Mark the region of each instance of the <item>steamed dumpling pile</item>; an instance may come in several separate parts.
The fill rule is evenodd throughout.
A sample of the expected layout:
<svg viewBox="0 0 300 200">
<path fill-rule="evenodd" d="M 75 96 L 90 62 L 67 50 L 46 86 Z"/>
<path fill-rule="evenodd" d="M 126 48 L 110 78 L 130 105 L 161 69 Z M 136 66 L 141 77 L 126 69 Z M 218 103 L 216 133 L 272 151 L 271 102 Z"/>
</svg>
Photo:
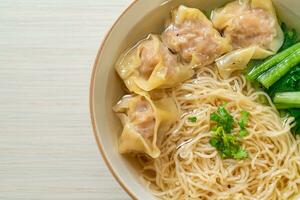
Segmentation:
<svg viewBox="0 0 300 200">
<path fill-rule="evenodd" d="M 123 130 L 119 140 L 119 149 L 120 153 L 144 153 L 154 158 L 160 156 L 160 151 L 156 146 L 158 136 L 178 119 L 178 110 L 173 99 L 165 95 L 161 95 L 157 90 L 169 88 L 192 77 L 194 72 L 191 66 L 180 62 L 178 56 L 173 54 L 161 41 L 159 36 L 150 34 L 147 38 L 141 41 L 132 49 L 123 55 L 116 65 L 116 69 L 119 75 L 123 80 L 129 91 L 134 94 L 124 96 L 115 107 L 114 110 L 118 115 L 123 125 Z"/>
<path fill-rule="evenodd" d="M 178 109 L 173 99 L 167 95 L 162 95 L 163 99 L 155 97 L 160 90 L 171 88 L 193 76 L 195 66 L 202 66 L 213 63 L 215 59 L 230 50 L 230 46 L 227 40 L 221 37 L 217 30 L 214 29 L 211 23 L 200 10 L 180 6 L 174 13 L 174 21 L 162 35 L 162 41 L 160 36 L 151 34 L 145 39 L 141 41 L 133 48 L 121 56 L 116 65 L 116 70 L 130 92 L 135 94 L 123 97 L 119 103 L 115 106 L 114 111 L 117 113 L 123 124 L 123 130 L 119 142 L 119 151 L 122 153 L 128 153 L 133 152 L 144 153 L 154 158 L 159 156 L 160 152 L 156 145 L 157 138 L 178 119 Z"/>
<path fill-rule="evenodd" d="M 271 0 L 241 0 L 229 3 L 224 8 L 217 9 L 212 12 L 211 19 L 214 25 L 225 37 L 229 39 L 235 51 L 229 53 L 216 61 L 221 75 L 225 78 L 229 77 L 233 71 L 245 68 L 248 63 L 251 59 L 262 59 L 274 54 L 279 50 L 283 42 L 284 38 L 282 31 L 279 25 L 273 5 Z"/>
<path fill-rule="evenodd" d="M 160 156 L 160 151 L 156 146 L 158 136 L 178 119 L 178 109 L 173 99 L 165 95 L 161 99 L 156 97 L 158 93 L 156 90 L 161 89 L 170 88 L 192 77 L 194 73 L 194 71 L 190 64 L 181 62 L 178 55 L 173 54 L 161 40 L 159 36 L 150 34 L 146 39 L 139 42 L 135 47 L 124 54 L 116 64 L 116 70 L 130 92 L 135 93 L 129 96 L 125 95 L 115 107 L 114 110 L 118 115 L 123 125 L 123 130 L 119 140 L 119 149 L 120 153 L 144 153 L 154 158 Z"/>
<path fill-rule="evenodd" d="M 232 49 L 227 39 L 223 38 L 220 34 L 213 26 L 211 22 L 200 10 L 193 8 L 189 8 L 184 6 L 180 6 L 179 8 L 173 11 L 172 16 L 172 21 L 165 31 L 163 32 L 162 37 L 163 42 L 174 52 L 180 54 L 185 61 L 190 62 L 194 65 L 199 66 L 203 66 L 214 63 L 215 59 L 219 57 Z"/>
<path fill-rule="evenodd" d="M 224 7 L 213 11 L 211 18 L 212 22 L 198 9 L 181 6 L 173 11 L 171 21 L 161 36 L 151 34 L 121 56 L 116 65 L 116 70 L 131 94 L 124 96 L 114 108 L 124 126 L 119 142 L 119 152 L 124 153 L 136 152 L 146 154 L 154 158 L 160 156 L 160 151 L 157 146 L 157 142 L 162 134 L 178 119 L 179 111 L 173 98 L 165 90 L 174 87 L 193 76 L 197 68 L 213 64 L 215 61 L 222 78 L 228 78 L 233 71 L 243 69 L 251 59 L 264 58 L 277 52 L 283 41 L 283 34 L 278 23 L 271 0 L 240 0 L 228 4 Z"/>
</svg>

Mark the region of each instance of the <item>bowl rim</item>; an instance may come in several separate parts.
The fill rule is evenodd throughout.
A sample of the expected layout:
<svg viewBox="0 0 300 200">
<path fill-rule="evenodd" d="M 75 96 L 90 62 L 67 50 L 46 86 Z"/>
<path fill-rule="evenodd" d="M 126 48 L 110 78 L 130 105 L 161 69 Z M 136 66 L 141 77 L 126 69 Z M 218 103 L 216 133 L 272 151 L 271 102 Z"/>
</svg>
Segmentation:
<svg viewBox="0 0 300 200">
<path fill-rule="evenodd" d="M 135 193 L 130 190 L 117 174 L 112 166 L 112 165 L 108 159 L 104 150 L 100 137 L 98 137 L 96 123 L 94 108 L 94 103 L 93 99 L 94 95 L 95 77 L 99 58 L 101 53 L 102 53 L 104 46 L 108 38 L 112 31 L 120 20 L 139 0 L 133 0 L 122 12 L 114 22 L 113 24 L 108 30 L 104 36 L 104 37 L 100 43 L 100 48 L 99 46 L 98 51 L 95 59 L 94 62 L 91 75 L 89 93 L 89 102 L 90 116 L 93 130 L 93 134 L 100 152 L 104 161 L 110 172 L 117 181 L 119 184 L 127 193 L 131 198 L 136 200 L 138 199 Z"/>
</svg>

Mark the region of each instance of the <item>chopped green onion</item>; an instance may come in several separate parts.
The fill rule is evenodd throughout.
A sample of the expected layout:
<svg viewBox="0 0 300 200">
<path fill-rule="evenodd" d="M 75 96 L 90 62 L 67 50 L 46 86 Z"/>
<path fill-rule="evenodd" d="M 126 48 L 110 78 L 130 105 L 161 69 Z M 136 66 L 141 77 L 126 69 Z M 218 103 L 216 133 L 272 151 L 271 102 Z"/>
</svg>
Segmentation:
<svg viewBox="0 0 300 200">
<path fill-rule="evenodd" d="M 239 137 L 243 138 L 244 137 L 248 136 L 249 134 L 249 133 L 246 129 L 242 129 L 239 133 Z"/>
<path fill-rule="evenodd" d="M 225 132 L 230 133 L 233 128 L 233 124 L 234 122 L 233 118 L 229 113 L 224 107 L 225 106 L 220 106 L 217 111 L 217 112 L 211 114 L 210 118 L 211 120 L 216 122 L 224 127 Z"/>
<path fill-rule="evenodd" d="M 239 125 L 241 129 L 244 129 L 246 127 L 250 113 L 249 115 L 249 112 L 245 111 L 241 111 L 241 119 L 239 121 Z"/>
<path fill-rule="evenodd" d="M 188 120 L 193 123 L 197 122 L 197 117 L 195 116 L 191 116 L 193 117 L 189 117 Z"/>
<path fill-rule="evenodd" d="M 240 128 L 241 126 L 241 131 L 237 134 L 232 134 L 233 127 L 234 123 L 234 119 L 224 107 L 225 106 L 220 106 L 217 112 L 211 114 L 211 121 L 218 124 L 212 126 L 211 130 L 212 132 L 212 136 L 209 142 L 212 146 L 216 148 L 220 156 L 223 158 L 243 159 L 249 157 L 247 152 L 242 146 L 240 140 L 244 137 L 248 135 L 248 131 L 245 129 L 248 119 L 249 113 L 245 111 L 241 111 L 241 118 L 239 122 Z"/>
</svg>

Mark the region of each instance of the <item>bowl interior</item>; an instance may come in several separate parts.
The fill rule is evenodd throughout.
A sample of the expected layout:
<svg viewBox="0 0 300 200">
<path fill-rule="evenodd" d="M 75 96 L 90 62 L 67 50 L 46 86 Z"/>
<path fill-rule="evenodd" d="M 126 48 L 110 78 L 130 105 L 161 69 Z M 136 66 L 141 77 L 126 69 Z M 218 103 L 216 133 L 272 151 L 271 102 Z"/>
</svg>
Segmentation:
<svg viewBox="0 0 300 200">
<path fill-rule="evenodd" d="M 122 129 L 120 122 L 113 112 L 112 107 L 120 98 L 124 94 L 122 82 L 118 77 L 114 69 L 114 65 L 119 56 L 123 51 L 132 46 L 138 41 L 150 33 L 161 33 L 165 22 L 169 15 L 171 9 L 182 4 L 193 7 L 199 8 L 204 12 L 223 5 L 230 0 L 221 1 L 219 0 L 174 0 L 170 1 L 160 0 L 145 1 L 139 0 L 133 3 L 131 7 L 127 9 L 112 28 L 104 41 L 96 59 L 91 87 L 91 111 L 92 119 L 97 141 L 100 144 L 104 158 L 118 180 L 126 189 L 133 196 L 139 199 L 154 199 L 141 181 L 137 164 L 132 158 L 118 154 L 118 138 Z M 275 0 L 276 7 L 281 19 L 293 27 L 300 31 L 300 23 L 297 23 L 300 18 L 296 13 L 300 8 L 300 2 L 296 0 L 284 0 L 286 1 Z"/>
</svg>

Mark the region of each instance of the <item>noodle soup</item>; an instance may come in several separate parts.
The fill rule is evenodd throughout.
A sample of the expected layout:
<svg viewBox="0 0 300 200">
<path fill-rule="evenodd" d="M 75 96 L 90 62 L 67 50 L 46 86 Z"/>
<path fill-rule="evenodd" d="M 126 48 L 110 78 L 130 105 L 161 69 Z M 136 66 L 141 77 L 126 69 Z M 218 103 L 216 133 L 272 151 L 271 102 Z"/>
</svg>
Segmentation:
<svg viewBox="0 0 300 200">
<path fill-rule="evenodd" d="M 293 199 L 298 195 L 300 180 L 300 154 L 299 143 L 293 131 L 296 121 L 292 115 L 282 113 L 268 89 L 264 87 L 263 80 L 250 81 L 247 76 L 253 60 L 260 61 L 253 68 L 258 68 L 272 57 L 288 50 L 289 46 L 282 50 L 286 40 L 286 33 L 281 26 L 282 21 L 286 23 L 288 28 L 298 29 L 299 25 L 295 21 L 296 16 L 291 12 L 282 16 L 288 8 L 281 6 L 276 13 L 271 0 L 254 0 L 228 3 L 224 1 L 221 5 L 216 1 L 208 2 L 174 0 L 163 4 L 134 26 L 134 32 L 128 34 L 128 42 L 122 44 L 115 62 L 115 68 L 124 85 L 113 86 L 119 90 L 122 89 L 125 96 L 114 102 L 113 110 L 120 120 L 122 125 L 118 140 L 114 145 L 124 157 L 134 164 L 137 175 L 141 177 L 141 181 L 151 194 L 160 199 Z M 145 26 L 144 20 L 149 20 L 150 15 L 155 26 Z"/>
</svg>

